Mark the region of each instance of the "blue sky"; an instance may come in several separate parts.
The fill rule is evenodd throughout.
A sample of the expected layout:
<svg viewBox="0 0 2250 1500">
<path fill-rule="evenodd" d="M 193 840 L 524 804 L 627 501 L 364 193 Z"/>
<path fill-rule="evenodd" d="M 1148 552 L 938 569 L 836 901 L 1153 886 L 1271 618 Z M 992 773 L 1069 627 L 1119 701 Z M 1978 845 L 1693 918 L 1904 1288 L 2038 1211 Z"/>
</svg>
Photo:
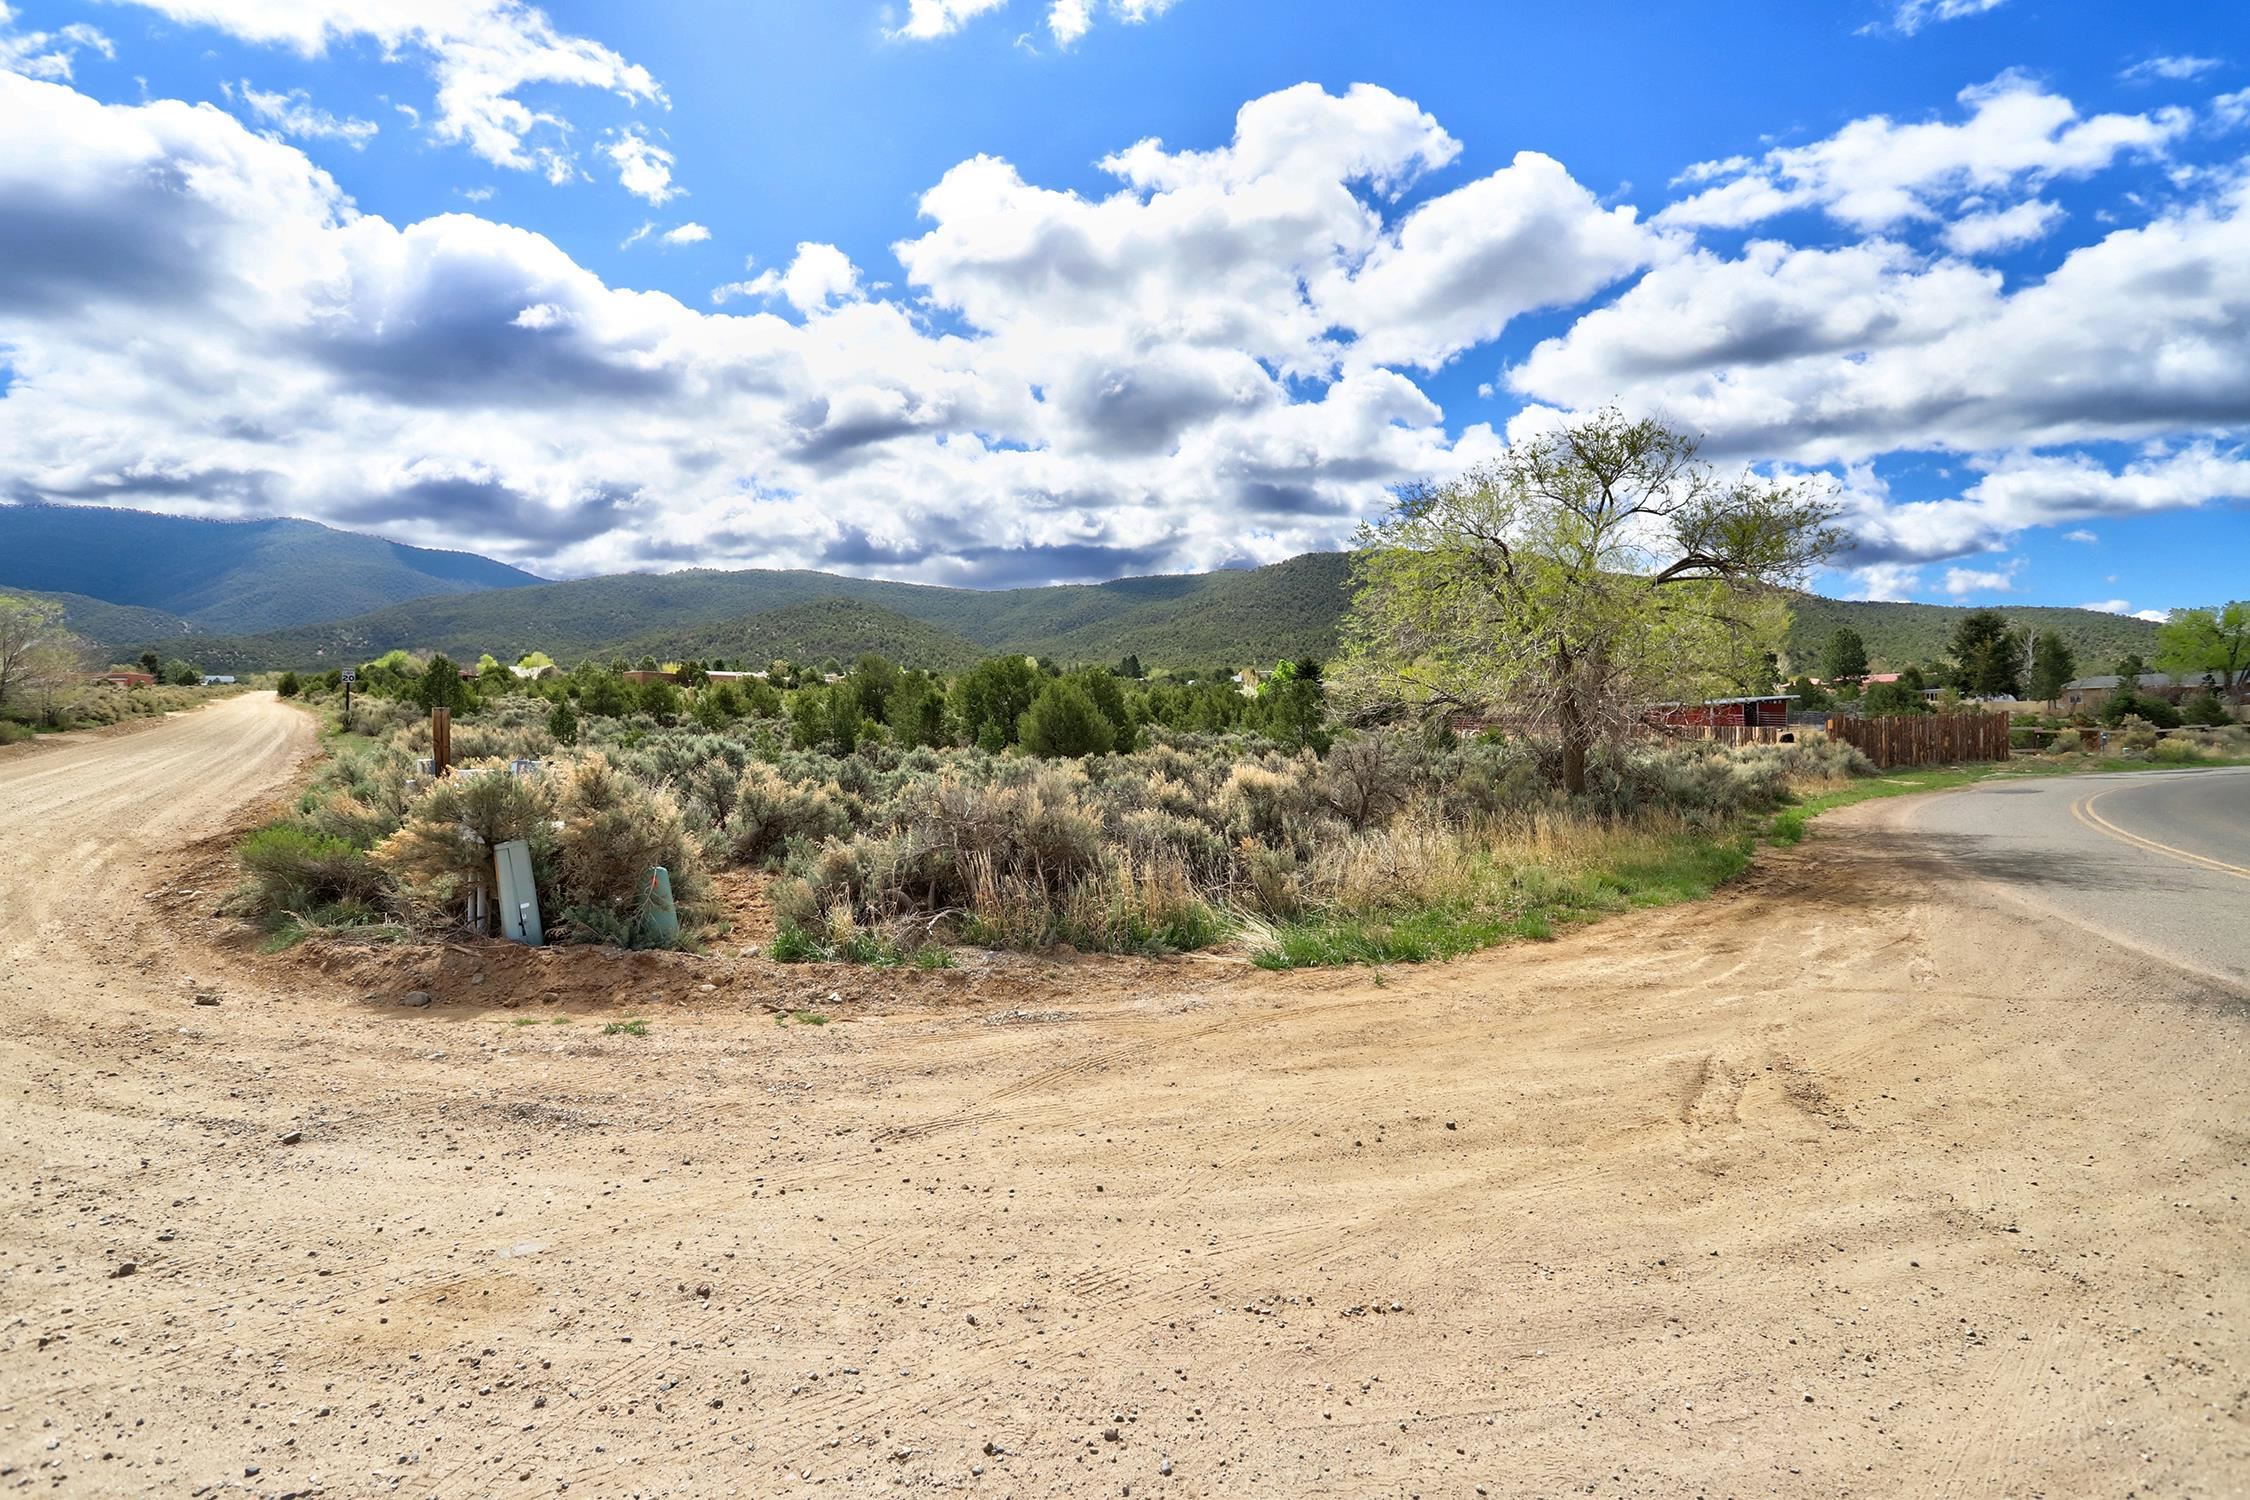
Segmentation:
<svg viewBox="0 0 2250 1500">
<path fill-rule="evenodd" d="M 1943 601 L 2085 603 L 2141 612 L 2244 595 L 2250 488 L 2250 13 L 2238 6 L 1915 0 L 1698 6 L 951 0 L 526 6 L 508 1 L 18 0 L 0 7 L 0 156 L 0 260 L 18 263 L 0 305 L 0 495 L 229 514 L 283 511 L 427 544 L 468 546 L 556 575 L 639 567 L 793 565 L 990 585 L 1253 563 L 1343 542 L 1397 482 L 1466 468 L 1530 426 L 1613 399 L 1704 431 L 1713 459 L 1829 477 L 1863 542 L 1823 591 Z"/>
</svg>

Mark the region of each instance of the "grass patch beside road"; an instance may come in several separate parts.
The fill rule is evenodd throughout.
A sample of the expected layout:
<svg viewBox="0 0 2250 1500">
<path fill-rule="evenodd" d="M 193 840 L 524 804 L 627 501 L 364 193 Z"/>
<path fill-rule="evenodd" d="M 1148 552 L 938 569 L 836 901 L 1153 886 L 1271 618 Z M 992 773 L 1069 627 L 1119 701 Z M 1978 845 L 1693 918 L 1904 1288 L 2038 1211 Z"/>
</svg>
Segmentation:
<svg viewBox="0 0 2250 1500">
<path fill-rule="evenodd" d="M 2181 768 L 2175 763 L 2116 757 L 2077 756 L 2066 759 L 2026 758 L 1986 764 L 1907 768 L 1804 788 L 1792 805 L 1768 817 L 1742 817 L 1717 832 L 1666 819 L 1615 829 L 1557 823 L 1533 840 L 1490 832 L 1461 872 L 1432 892 L 1423 873 L 1391 866 L 1397 904 L 1338 914 L 1308 914 L 1288 921 L 1244 923 L 1253 963 L 1270 970 L 1354 964 L 1375 965 L 1448 959 L 1510 941 L 1550 939 L 1558 928 L 1622 911 L 1702 899 L 1749 868 L 1760 844 L 1794 845 L 1806 837 L 1812 820 L 1829 811 L 1870 800 L 1965 787 L 1992 780 Z M 2201 760 L 2200 765 L 2250 765 L 2250 758 Z"/>
<path fill-rule="evenodd" d="M 1708 833 L 1661 819 L 1650 825 L 1617 829 L 1550 824 L 1525 836 L 1494 835 L 1456 871 L 1441 876 L 1445 894 L 1430 904 L 1414 904 L 1416 877 L 1400 870 L 1398 904 L 1340 913 L 1311 914 L 1280 922 L 1246 922 L 1255 965 L 1273 970 L 1320 966 L 1428 961 L 1452 958 L 1512 940 L 1550 940 L 1558 928 L 1622 911 L 1700 899 L 1749 867 L 1754 844 L 1748 830 Z"/>
</svg>

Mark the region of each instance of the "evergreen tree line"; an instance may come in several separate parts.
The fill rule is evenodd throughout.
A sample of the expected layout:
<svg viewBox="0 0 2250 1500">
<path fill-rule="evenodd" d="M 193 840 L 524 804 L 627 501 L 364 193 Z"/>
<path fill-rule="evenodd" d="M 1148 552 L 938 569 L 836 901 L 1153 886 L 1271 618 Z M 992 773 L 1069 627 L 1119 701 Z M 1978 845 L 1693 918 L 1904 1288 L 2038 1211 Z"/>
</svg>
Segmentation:
<svg viewBox="0 0 2250 1500">
<path fill-rule="evenodd" d="M 363 694 L 465 713 L 502 696 L 550 700 L 549 730 L 560 743 L 576 744 L 581 717 L 647 716 L 665 727 L 692 722 L 714 731 L 744 720 L 779 720 L 795 747 L 844 757 L 875 737 L 904 748 L 977 746 L 994 753 L 1015 749 L 1050 758 L 1133 751 L 1151 726 L 1201 733 L 1253 733 L 1288 748 L 1328 748 L 1322 664 L 1312 658 L 1280 663 L 1248 694 L 1223 669 L 1146 675 L 1133 656 L 1112 667 L 1074 668 L 1017 656 L 994 657 L 953 676 L 906 669 L 870 653 L 851 665 L 767 663 L 765 678 L 713 680 L 712 673 L 739 670 L 719 661 L 675 663 L 667 676 L 634 681 L 628 673 L 664 671 L 657 662 L 585 662 L 561 674 L 529 680 L 487 656 L 470 676 L 443 653 L 422 662 L 398 650 L 360 666 L 356 687 Z M 341 690 L 341 672 L 284 679 L 283 692 L 325 695 Z"/>
</svg>

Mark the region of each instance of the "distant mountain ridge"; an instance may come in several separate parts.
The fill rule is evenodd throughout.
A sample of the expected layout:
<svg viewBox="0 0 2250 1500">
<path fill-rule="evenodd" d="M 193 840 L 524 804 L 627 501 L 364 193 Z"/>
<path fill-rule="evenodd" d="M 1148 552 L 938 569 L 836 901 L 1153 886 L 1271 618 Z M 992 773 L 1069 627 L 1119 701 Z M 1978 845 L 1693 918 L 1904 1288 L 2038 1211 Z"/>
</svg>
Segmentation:
<svg viewBox="0 0 2250 1500">
<path fill-rule="evenodd" d="M 0 504 L 0 587 L 77 596 L 90 603 L 158 611 L 182 620 L 196 633 L 251 634 L 336 619 L 423 597 L 526 586 L 542 581 L 531 574 L 475 554 L 419 548 L 299 520 L 213 520 L 104 507 Z M 128 644 L 146 632 L 118 635 L 125 617 L 95 612 L 82 603 L 69 610 L 73 628 L 108 647 Z"/>
<path fill-rule="evenodd" d="M 905 665 L 949 669 L 986 654 L 1030 654 L 1067 662 L 1114 662 L 1130 653 L 1150 667 L 1218 667 L 1334 653 L 1351 594 L 1351 554 L 1314 552 L 1264 567 L 990 591 L 923 585 L 799 570 L 694 570 L 549 582 L 475 554 L 426 550 L 295 520 L 211 521 L 95 507 L 0 505 L 0 587 L 56 597 L 72 627 L 121 660 L 149 648 L 224 671 L 353 664 L 395 648 L 507 659 L 538 649 L 567 662 L 587 657 L 848 659 L 872 649 Z M 1828 638 L 1843 625 L 1859 631 L 1878 669 L 1937 661 L 1966 607 L 1834 600 L 1799 595 L 1786 653 L 1791 673 L 1816 673 Z M 2015 625 L 2060 633 L 2085 671 L 2105 670 L 2127 651 L 2151 652 L 2156 632 L 2150 622 L 2075 608 L 2000 606 Z"/>
<path fill-rule="evenodd" d="M 1977 609 L 1996 609 L 2014 628 L 2057 634 L 2072 651 L 2080 675 L 2107 672 L 2127 652 L 2154 653 L 2157 626 L 2134 617 L 2072 607 L 2016 605 L 1961 606 L 1879 601 L 1845 601 L 1804 594 L 1794 598 L 1788 653 L 1791 674 L 1820 675 L 1825 646 L 1838 628 L 1852 628 L 1862 634 L 1873 670 L 1888 671 L 1940 661 L 1961 618 Z"/>
<path fill-rule="evenodd" d="M 487 651 L 506 661 L 538 649 L 566 662 L 587 658 L 848 660 L 870 649 L 906 666 L 951 670 L 979 656 L 1026 653 L 1068 663 L 1109 663 L 1134 654 L 1148 667 L 1228 666 L 1334 653 L 1350 596 L 1350 554 L 1314 553 L 1255 569 L 992 591 L 937 587 L 803 571 L 754 570 L 618 575 L 424 600 L 351 618 L 262 635 L 197 642 L 198 660 L 218 670 L 320 667 L 359 662 L 392 649 L 439 650 L 465 661 Z M 1816 673 L 1828 639 L 1840 625 L 1857 629 L 1879 669 L 1938 661 L 1964 607 L 1831 600 L 1810 595 L 1797 597 L 1786 657 L 1791 673 Z M 2079 609 L 2033 606 L 2001 609 L 2011 623 L 2061 634 L 2085 670 L 2104 669 L 2127 651 L 2152 652 L 2156 628 L 2147 621 Z"/>
<path fill-rule="evenodd" d="M 1074 661 L 1111 661 L 1131 652 L 1152 666 L 1231 663 L 1333 653 L 1337 625 L 1348 602 L 1349 556 L 1316 553 L 1261 568 L 994 591 L 947 588 L 804 571 L 756 570 L 614 575 L 486 593 L 427 599 L 346 619 L 242 638 L 198 642 L 197 660 L 219 670 L 322 667 L 367 659 L 390 649 L 437 650 L 469 660 L 486 651 L 506 661 L 536 648 L 565 661 L 623 655 L 726 657 L 755 654 L 752 617 L 819 602 L 845 602 L 889 611 L 932 630 L 901 643 L 929 653 L 928 662 L 895 648 L 882 653 L 909 666 L 945 666 L 965 641 L 980 655 L 1021 653 Z M 819 640 L 802 634 L 803 616 L 789 620 L 807 659 L 856 655 L 857 628 Z M 839 626 L 855 618 L 837 610 L 823 617 Z"/>
</svg>

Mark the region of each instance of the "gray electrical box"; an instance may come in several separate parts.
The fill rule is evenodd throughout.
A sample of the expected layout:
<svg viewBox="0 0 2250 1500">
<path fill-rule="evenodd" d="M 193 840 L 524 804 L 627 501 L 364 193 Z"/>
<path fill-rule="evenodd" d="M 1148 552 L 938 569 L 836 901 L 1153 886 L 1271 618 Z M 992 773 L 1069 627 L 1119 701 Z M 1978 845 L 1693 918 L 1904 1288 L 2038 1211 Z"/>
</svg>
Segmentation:
<svg viewBox="0 0 2250 1500">
<path fill-rule="evenodd" d="M 543 946 L 543 932 L 528 845 L 526 841 L 518 839 L 499 844 L 495 850 L 499 912 L 504 936 L 512 941 L 531 946 Z"/>
</svg>

